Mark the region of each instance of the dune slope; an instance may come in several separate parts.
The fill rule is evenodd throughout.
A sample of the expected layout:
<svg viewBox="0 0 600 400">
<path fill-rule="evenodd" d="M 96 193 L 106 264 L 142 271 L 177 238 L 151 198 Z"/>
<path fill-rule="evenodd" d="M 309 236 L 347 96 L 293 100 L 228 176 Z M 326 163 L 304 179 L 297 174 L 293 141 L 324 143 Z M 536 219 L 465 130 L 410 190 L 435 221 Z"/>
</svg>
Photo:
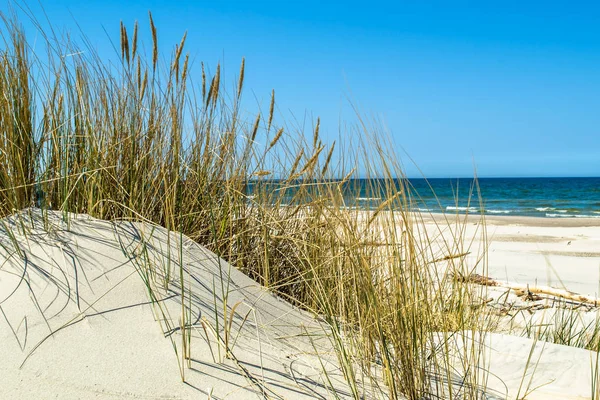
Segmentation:
<svg viewBox="0 0 600 400">
<path fill-rule="evenodd" d="M 100 221 L 87 216 L 71 215 L 66 223 L 58 213 L 49 213 L 46 221 L 38 210 L 28 210 L 4 220 L 0 237 L 2 266 L 0 270 L 0 341 L 0 377 L 0 398 L 9 398 L 17 393 L 24 398 L 78 398 L 82 397 L 121 398 L 222 398 L 329 398 L 333 389 L 342 397 L 350 397 L 324 329 L 318 321 L 274 296 L 212 253 L 182 236 L 148 224 Z M 190 364 L 184 363 L 185 384 L 181 380 L 182 349 L 180 271 L 184 275 L 187 330 L 191 335 Z M 231 321 L 228 340 L 231 353 L 228 357 L 225 350 L 224 309 Z M 319 357 L 328 373 L 325 377 Z M 164 283 L 170 273 L 170 283 Z"/>
<path fill-rule="evenodd" d="M 249 398 L 350 398 L 355 396 L 344 377 L 325 323 L 281 300 L 209 251 L 181 235 L 144 223 L 124 221 L 108 222 L 86 216 L 27 209 L 0 222 L 0 398 Z M 545 398 L 591 398 L 595 353 L 583 350 L 499 334 L 488 334 L 483 341 L 480 369 L 488 378 L 487 398 L 502 398 L 527 395 L 526 399 Z M 456 354 L 452 377 L 456 390 L 461 388 L 460 354 L 469 335 L 454 334 L 452 343 L 445 347 Z M 356 376 L 361 398 L 386 398 L 384 385 Z"/>
</svg>

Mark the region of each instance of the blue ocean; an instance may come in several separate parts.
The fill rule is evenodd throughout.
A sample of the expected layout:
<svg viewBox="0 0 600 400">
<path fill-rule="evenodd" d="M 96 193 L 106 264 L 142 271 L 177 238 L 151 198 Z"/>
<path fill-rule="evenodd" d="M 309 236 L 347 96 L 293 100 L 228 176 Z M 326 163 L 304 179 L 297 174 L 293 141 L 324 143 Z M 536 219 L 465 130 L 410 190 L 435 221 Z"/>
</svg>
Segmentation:
<svg viewBox="0 0 600 400">
<path fill-rule="evenodd" d="M 600 218 L 600 177 L 583 178 L 479 178 L 475 180 L 471 178 L 404 179 L 393 182 L 396 190 L 402 186 L 408 188 L 411 210 L 435 213 L 483 213 L 487 215 L 526 216 L 548 218 Z M 378 208 L 386 198 L 386 187 L 390 185 L 390 181 L 374 179 L 353 179 L 346 182 L 341 189 L 344 208 L 371 210 Z M 296 195 L 298 186 L 308 187 L 308 194 L 318 186 L 318 182 L 299 181 L 291 185 L 281 180 L 252 181 L 248 187 L 250 194 L 259 188 L 283 194 L 284 203 L 291 204 L 300 201 Z"/>
<path fill-rule="evenodd" d="M 600 218 L 600 178 L 480 178 L 476 181 L 468 178 L 452 179 L 408 179 L 409 186 L 413 188 L 412 207 L 423 212 L 478 213 L 482 211 L 488 215 L 504 215 L 527 216 L 550 218 Z M 368 181 L 359 179 L 350 184 L 360 193 L 353 203 L 360 208 L 370 209 L 378 206 L 380 201 L 369 186 Z"/>
</svg>

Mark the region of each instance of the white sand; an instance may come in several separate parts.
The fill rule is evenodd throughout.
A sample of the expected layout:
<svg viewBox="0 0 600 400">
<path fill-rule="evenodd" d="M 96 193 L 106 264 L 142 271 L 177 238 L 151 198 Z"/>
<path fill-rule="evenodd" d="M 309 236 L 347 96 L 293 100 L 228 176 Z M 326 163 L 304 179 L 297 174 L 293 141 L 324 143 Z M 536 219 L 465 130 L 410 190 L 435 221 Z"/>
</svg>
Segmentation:
<svg viewBox="0 0 600 400">
<path fill-rule="evenodd" d="M 553 218 L 503 217 L 486 217 L 485 225 L 489 247 L 486 254 L 485 270 L 481 269 L 483 263 L 480 259 L 483 253 L 483 226 L 479 216 L 470 216 L 466 224 L 462 215 L 458 226 L 454 224 L 456 217 L 450 217 L 451 227 L 444 226 L 444 221 L 440 215 L 423 215 L 427 231 L 438 233 L 441 229 L 444 240 L 448 240 L 462 228 L 466 239 L 462 249 L 471 253 L 467 258 L 468 264 L 473 266 L 479 262 L 478 271 L 495 279 L 526 284 L 550 286 L 600 298 L 600 219 L 584 218 Z"/>
<path fill-rule="evenodd" d="M 162 229 L 153 229 L 147 225 L 124 222 L 114 224 L 82 216 L 73 217 L 68 228 L 58 214 L 50 214 L 51 228 L 46 230 L 41 224 L 38 211 L 32 211 L 36 221 L 27 236 L 17 235 L 14 242 L 4 228 L 0 234 L 0 398 L 251 398 L 333 398 L 332 389 L 342 398 L 351 397 L 324 326 L 309 315 L 278 299 L 207 250 L 176 234 L 169 235 Z M 487 225 L 495 239 L 490 249 L 489 276 L 522 282 L 535 281 L 554 284 L 558 281 L 549 271 L 547 259 L 569 289 L 592 294 L 597 292 L 599 260 L 600 227 L 531 226 L 501 222 Z M 527 399 L 564 398 L 590 399 L 593 352 L 545 343 L 530 388 L 541 387 L 528 394 Z M 179 327 L 181 304 L 177 282 L 172 282 L 168 291 L 161 290 L 156 304 L 150 303 L 147 290 L 137 268 L 151 262 L 160 270 L 167 268 L 169 255 L 175 271 L 180 267 L 178 240 L 183 240 L 182 262 L 192 290 L 192 323 L 191 369 L 185 368 L 186 383 L 182 383 L 173 342 L 181 350 L 181 333 Z M 481 365 L 497 377 L 488 381 L 489 392 L 512 398 L 519 392 L 525 364 L 534 341 L 495 333 L 486 338 L 487 349 Z M 230 284 L 226 313 L 237 303 L 232 330 L 234 338 L 239 333 L 233 352 L 236 360 L 218 357 L 216 340 L 210 333 L 208 343 L 200 319 L 216 328 L 215 311 L 220 322 L 223 318 L 223 281 Z M 31 227 L 32 223 L 28 212 L 3 221 L 16 233 L 22 224 Z M 365 397 L 379 397 L 367 387 L 363 387 Z M 327 381 L 316 351 L 329 375 Z"/>
<path fill-rule="evenodd" d="M 434 235 L 443 231 L 438 241 L 449 240 L 463 227 L 465 241 L 463 249 L 454 252 L 470 251 L 466 264 L 474 267 L 474 272 L 508 283 L 562 289 L 594 297 L 600 297 L 600 219 L 549 219 L 518 217 L 486 217 L 484 225 L 478 216 L 459 217 L 460 222 L 450 227 L 444 225 L 444 219 L 439 215 L 425 216 L 426 230 Z M 537 341 L 514 335 L 535 337 L 536 333 L 559 328 L 563 324 L 573 324 L 577 330 L 589 326 L 590 335 L 600 319 L 598 308 L 564 303 L 551 296 L 542 296 L 538 301 L 529 301 L 504 288 L 485 287 L 484 296 L 492 301 L 489 305 L 502 313 L 500 329 L 513 335 L 491 334 L 485 338 L 488 350 L 481 365 L 492 373 L 488 378 L 487 387 L 489 392 L 497 391 L 501 398 L 552 399 L 592 399 L 592 384 L 597 354 L 583 349 Z M 484 249 L 484 226 L 489 248 Z"/>
<path fill-rule="evenodd" d="M 597 354 L 583 349 L 537 341 L 521 337 L 494 333 L 486 335 L 484 339 L 485 349 L 479 356 L 479 363 L 481 382 L 485 379 L 486 393 L 489 398 L 539 400 L 579 400 L 592 398 L 592 374 L 597 358 Z M 464 346 L 462 338 L 458 338 L 453 342 L 459 353 Z M 464 367 L 458 358 L 455 363 L 458 373 L 463 373 Z M 467 342 L 466 346 L 470 349 L 474 347 Z"/>
<path fill-rule="evenodd" d="M 58 221 L 59 215 L 51 215 L 56 226 L 50 234 L 38 227 L 26 238 L 18 237 L 18 243 L 27 258 L 26 264 L 18 255 L 6 234 L 0 234 L 2 262 L 0 273 L 0 305 L 7 318 L 0 315 L 0 398 L 207 398 L 210 392 L 213 398 L 261 398 L 261 386 L 271 398 L 330 398 L 328 386 L 314 353 L 319 350 L 331 375 L 330 379 L 342 398 L 349 393 L 336 366 L 335 357 L 320 325 L 309 316 L 273 296 L 235 269 L 231 269 L 228 311 L 238 302 L 232 332 L 237 335 L 245 315 L 250 311 L 233 351 L 240 364 L 222 357 L 222 363 L 214 363 L 202 326 L 197 319 L 204 316 L 215 328 L 215 300 L 221 322 L 223 305 L 220 272 L 226 277 L 230 269 L 227 264 L 191 241 L 184 239 L 184 265 L 192 274 L 194 336 L 191 349 L 192 368 L 185 371 L 186 383 L 181 382 L 177 359 L 170 339 L 166 338 L 157 319 L 157 308 L 149 303 L 146 288 L 134 265 L 143 259 L 140 249 L 140 235 L 146 236 L 150 258 L 159 265 L 166 265 L 167 235 L 161 228 L 151 232 L 149 226 L 122 222 L 116 225 L 82 216 L 71 221 L 70 229 Z M 161 303 L 168 316 L 158 317 L 175 329 L 179 326 L 180 300 L 176 284 L 171 284 L 170 292 L 161 294 Z M 172 234 L 171 256 L 176 259 L 178 235 Z M 181 352 L 181 335 L 176 331 L 172 336 Z M 209 336 L 216 358 L 217 346 L 213 336 Z M 27 281 L 19 283 L 24 271 Z M 11 229 L 17 230 L 18 222 Z"/>
</svg>

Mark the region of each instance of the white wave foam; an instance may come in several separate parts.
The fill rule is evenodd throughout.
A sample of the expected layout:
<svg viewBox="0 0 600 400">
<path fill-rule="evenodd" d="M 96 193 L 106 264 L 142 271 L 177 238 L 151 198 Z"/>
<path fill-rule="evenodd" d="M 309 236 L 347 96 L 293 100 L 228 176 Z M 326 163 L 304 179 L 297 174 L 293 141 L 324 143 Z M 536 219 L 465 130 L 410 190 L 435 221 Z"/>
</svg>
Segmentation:
<svg viewBox="0 0 600 400">
<path fill-rule="evenodd" d="M 361 201 L 374 201 L 381 200 L 381 198 L 379 197 L 357 197 L 356 200 Z"/>
<path fill-rule="evenodd" d="M 600 215 L 589 215 L 585 214 L 571 215 L 562 214 L 546 213 L 545 215 L 546 217 L 555 218 L 574 218 L 572 217 L 579 218 L 600 218 Z"/>
<path fill-rule="evenodd" d="M 564 214 L 569 212 L 569 210 L 563 209 L 557 209 L 554 207 L 537 207 L 539 208 L 535 208 L 535 210 L 543 212 L 546 211 L 552 211 L 552 213 L 559 213 Z"/>
<path fill-rule="evenodd" d="M 479 212 L 480 210 L 481 209 L 474 207 L 461 207 L 451 206 L 447 206 L 446 209 L 448 211 L 460 211 Z"/>
<path fill-rule="evenodd" d="M 508 214 L 512 212 L 511 210 L 496 210 L 490 209 L 485 211 L 488 213 L 493 214 Z"/>
<path fill-rule="evenodd" d="M 536 208 L 535 209 L 535 210 L 540 211 L 551 211 L 556 209 L 553 207 L 538 207 Z"/>
</svg>

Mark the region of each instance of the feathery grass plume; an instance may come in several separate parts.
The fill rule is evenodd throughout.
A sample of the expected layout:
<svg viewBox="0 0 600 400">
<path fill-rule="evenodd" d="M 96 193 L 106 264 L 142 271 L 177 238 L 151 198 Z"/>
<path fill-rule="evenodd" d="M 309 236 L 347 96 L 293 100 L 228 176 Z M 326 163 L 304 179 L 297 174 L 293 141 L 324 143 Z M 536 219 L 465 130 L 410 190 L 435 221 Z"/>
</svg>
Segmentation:
<svg viewBox="0 0 600 400">
<path fill-rule="evenodd" d="M 317 149 L 312 156 L 307 162 L 300 172 L 299 174 L 302 175 L 308 171 L 313 168 L 313 167 L 317 161 L 320 154 L 324 148 L 323 146 Z"/>
<path fill-rule="evenodd" d="M 186 82 L 187 75 L 188 71 L 189 61 L 189 52 L 185 57 L 181 75 L 181 80 L 182 82 Z"/>
<path fill-rule="evenodd" d="M 290 169 L 289 170 L 289 174 L 290 178 L 295 175 L 297 169 L 302 158 L 304 154 L 304 148 L 301 148 L 295 158 Z"/>
<path fill-rule="evenodd" d="M 257 134 L 261 117 L 260 118 L 260 113 L 258 113 L 253 126 L 251 135 L 250 140 L 252 142 L 254 142 Z"/>
<path fill-rule="evenodd" d="M 318 116 L 316 126 L 314 130 L 313 141 L 313 148 L 317 149 L 317 146 L 319 138 L 320 120 L 320 119 Z"/>
<path fill-rule="evenodd" d="M 213 81 L 212 93 L 213 97 L 213 104 L 216 104 L 218 100 L 219 95 L 220 83 L 220 63 L 217 63 L 217 68 Z"/>
<path fill-rule="evenodd" d="M 148 71 L 146 70 L 145 69 L 143 77 L 142 82 L 139 89 L 139 100 L 141 101 L 144 97 L 148 82 Z"/>
<path fill-rule="evenodd" d="M 129 42 L 127 33 L 126 28 L 123 22 L 121 20 L 120 24 L 121 28 L 121 47 L 122 59 L 126 60 L 126 61 L 129 66 L 130 61 L 129 44 Z"/>
<path fill-rule="evenodd" d="M 220 82 L 220 64 L 218 62 L 216 72 L 212 79 L 206 99 L 206 108 L 212 103 L 213 106 L 217 106 L 216 105 L 218 98 Z"/>
<path fill-rule="evenodd" d="M 136 68 L 136 72 L 135 77 L 136 75 L 136 80 L 138 91 L 141 86 L 142 82 L 141 67 L 141 63 L 140 59 L 137 59 Z"/>
<path fill-rule="evenodd" d="M 153 71 L 156 71 L 158 58 L 158 47 L 157 32 L 156 27 L 153 20 L 152 14 L 149 10 L 148 14 L 149 16 L 149 21 L 150 25 L 152 38 L 153 42 L 152 63 L 153 67 Z"/>
<path fill-rule="evenodd" d="M 132 51 L 131 56 L 132 60 L 135 59 L 137 52 L 138 32 L 138 23 L 139 22 L 135 21 L 134 26 L 134 28 L 132 40 Z"/>
<path fill-rule="evenodd" d="M 346 174 L 346 175 L 340 182 L 340 184 L 344 184 L 350 180 L 354 174 L 356 170 L 356 168 L 353 168 L 350 172 Z"/>
<path fill-rule="evenodd" d="M 204 62 L 201 62 L 201 66 L 202 84 L 202 100 L 205 101 L 206 97 L 206 76 L 205 71 Z"/>
<path fill-rule="evenodd" d="M 277 132 L 273 139 L 270 143 L 269 146 L 269 150 L 274 147 L 281 138 L 284 132 L 284 128 L 280 128 Z"/>
<path fill-rule="evenodd" d="M 239 100 L 241 97 L 243 87 L 245 72 L 245 59 L 246 58 L 242 57 L 241 65 L 240 67 L 239 78 L 237 88 L 237 99 Z"/>
<path fill-rule="evenodd" d="M 271 175 L 272 172 L 270 171 L 265 170 L 261 170 L 256 172 L 252 175 L 259 177 L 268 176 L 266 175 Z"/>
<path fill-rule="evenodd" d="M 268 124 L 267 131 L 269 131 L 272 123 L 274 113 L 275 97 L 275 90 L 273 89 L 272 91 L 269 112 Z"/>
<path fill-rule="evenodd" d="M 402 195 L 402 191 L 398 191 L 392 196 L 388 198 L 379 205 L 377 209 L 373 212 L 367 223 L 367 226 L 371 225 L 379 214 L 382 211 L 389 206 Z"/>
<path fill-rule="evenodd" d="M 335 147 L 336 142 L 334 141 L 332 144 L 327 156 L 326 160 L 321 172 L 321 175 L 325 175 L 328 169 Z"/>
<path fill-rule="evenodd" d="M 179 80 L 179 65 L 180 59 L 185 43 L 187 36 L 187 31 L 185 31 L 183 36 L 178 46 L 176 46 L 175 56 L 173 62 L 172 67 L 175 72 L 176 81 L 177 80 Z"/>
</svg>

